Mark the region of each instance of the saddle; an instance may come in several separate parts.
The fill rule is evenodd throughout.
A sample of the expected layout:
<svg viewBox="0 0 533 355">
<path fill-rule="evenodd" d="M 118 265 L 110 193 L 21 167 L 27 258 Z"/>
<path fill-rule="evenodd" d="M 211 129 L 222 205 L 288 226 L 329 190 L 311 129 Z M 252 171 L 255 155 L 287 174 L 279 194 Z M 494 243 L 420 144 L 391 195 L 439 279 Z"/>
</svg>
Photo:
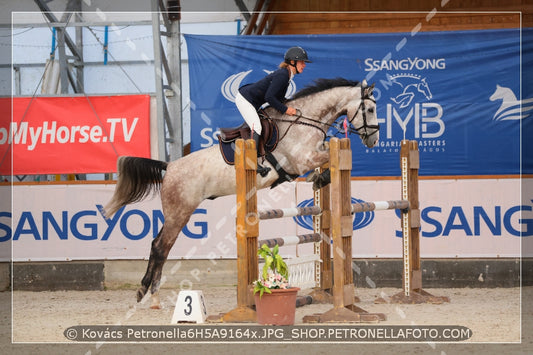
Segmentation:
<svg viewBox="0 0 533 355">
<path fill-rule="evenodd" d="M 240 138 L 245 139 L 251 139 L 251 130 L 247 124 L 245 123 L 237 127 L 227 128 L 220 128 L 220 133 L 218 137 L 220 150 L 223 158 L 227 164 L 234 165 L 234 158 L 235 140 Z M 279 137 L 279 132 L 276 123 L 268 117 L 260 114 L 261 119 L 260 120 L 262 128 L 262 132 L 257 150 L 258 157 L 263 157 L 276 149 Z"/>
</svg>

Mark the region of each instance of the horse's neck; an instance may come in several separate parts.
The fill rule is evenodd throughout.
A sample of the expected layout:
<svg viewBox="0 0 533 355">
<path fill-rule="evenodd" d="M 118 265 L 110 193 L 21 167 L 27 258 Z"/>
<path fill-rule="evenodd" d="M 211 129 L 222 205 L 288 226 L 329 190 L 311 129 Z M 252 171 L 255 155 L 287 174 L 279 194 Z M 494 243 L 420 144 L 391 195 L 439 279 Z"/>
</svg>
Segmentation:
<svg viewBox="0 0 533 355">
<path fill-rule="evenodd" d="M 335 120 L 346 108 L 350 101 L 354 99 L 354 95 L 353 90 L 351 93 L 335 88 L 319 93 L 314 94 L 288 102 L 287 104 L 301 111 L 303 118 L 299 119 L 295 116 L 284 116 L 277 112 L 273 113 L 282 120 L 277 122 L 280 132 L 280 134 L 283 138 L 279 143 L 274 154 L 284 169 L 291 173 L 302 174 L 325 163 L 329 156 L 323 146 L 319 145 L 324 141 L 325 135 L 329 127 Z M 311 122 L 315 127 L 305 124 L 293 124 L 292 121 L 298 120 L 303 123 L 311 123 L 306 118 L 319 121 L 322 125 L 315 122 Z"/>
<path fill-rule="evenodd" d="M 282 137 L 274 153 L 283 168 L 290 173 L 302 174 L 323 164 L 328 161 L 329 157 L 326 145 L 322 144 L 329 126 L 341 115 L 346 113 L 350 109 L 358 106 L 357 100 L 360 100 L 360 88 L 348 87 L 337 87 L 286 102 L 286 104 L 301 111 L 303 117 L 293 116 L 284 116 L 270 107 L 268 114 L 275 119 L 279 119 L 277 123 Z M 304 124 L 294 124 L 295 119 Z M 320 122 L 313 122 L 305 118 Z M 310 123 L 316 127 L 311 127 Z"/>
<path fill-rule="evenodd" d="M 349 102 L 354 99 L 353 91 L 349 93 L 349 89 L 353 90 L 353 88 L 347 87 L 339 87 L 314 94 L 289 102 L 290 105 L 300 110 L 303 116 L 319 121 L 325 125 L 331 125 L 346 108 Z"/>
<path fill-rule="evenodd" d="M 414 92 L 416 90 L 421 91 L 420 89 L 420 85 L 416 83 L 412 83 L 406 86 L 405 87 L 403 93 L 412 92 Z"/>
</svg>

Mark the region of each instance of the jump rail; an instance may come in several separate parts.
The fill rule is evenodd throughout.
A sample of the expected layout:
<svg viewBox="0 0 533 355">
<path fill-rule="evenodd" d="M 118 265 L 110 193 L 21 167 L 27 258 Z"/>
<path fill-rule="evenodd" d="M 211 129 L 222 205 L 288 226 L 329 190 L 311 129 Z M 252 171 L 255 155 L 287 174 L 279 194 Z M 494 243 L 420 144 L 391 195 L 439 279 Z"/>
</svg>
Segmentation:
<svg viewBox="0 0 533 355">
<path fill-rule="evenodd" d="M 280 246 L 295 245 L 322 241 L 322 236 L 318 233 L 310 233 L 312 234 L 307 234 L 294 236 L 290 236 L 260 240 L 259 239 L 258 246 L 265 244 L 271 248 L 276 245 Z"/>
<path fill-rule="evenodd" d="M 260 220 L 275 219 L 275 218 L 290 217 L 309 215 L 319 215 L 322 211 L 319 206 L 310 206 L 306 207 L 298 207 L 290 208 L 274 209 L 259 211 L 258 214 Z"/>
</svg>

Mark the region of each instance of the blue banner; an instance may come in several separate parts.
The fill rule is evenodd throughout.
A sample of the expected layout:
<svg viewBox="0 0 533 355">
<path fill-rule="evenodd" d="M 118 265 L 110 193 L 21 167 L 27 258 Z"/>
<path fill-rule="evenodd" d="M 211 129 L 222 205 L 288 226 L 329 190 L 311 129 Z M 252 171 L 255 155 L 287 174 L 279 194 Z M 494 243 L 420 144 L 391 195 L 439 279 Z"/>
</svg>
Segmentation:
<svg viewBox="0 0 533 355">
<path fill-rule="evenodd" d="M 499 30 L 374 34 L 264 36 L 223 36 L 185 35 L 189 56 L 191 111 L 191 147 L 193 152 L 217 143 L 216 135 L 219 128 L 239 125 L 243 121 L 233 101 L 239 86 L 256 81 L 277 68 L 287 48 L 297 45 L 306 49 L 312 61 L 302 74 L 295 76 L 287 94 L 288 97 L 316 79 L 342 77 L 376 84 L 377 113 L 381 127 L 379 145 L 370 150 L 364 147 L 357 136 L 352 136 L 354 176 L 395 176 L 399 174 L 398 158 L 400 140 L 413 139 L 419 142 L 422 175 L 486 175 L 533 174 L 533 142 L 526 137 L 533 137 L 533 75 L 530 70 L 533 66 L 533 29 L 506 29 Z"/>
</svg>

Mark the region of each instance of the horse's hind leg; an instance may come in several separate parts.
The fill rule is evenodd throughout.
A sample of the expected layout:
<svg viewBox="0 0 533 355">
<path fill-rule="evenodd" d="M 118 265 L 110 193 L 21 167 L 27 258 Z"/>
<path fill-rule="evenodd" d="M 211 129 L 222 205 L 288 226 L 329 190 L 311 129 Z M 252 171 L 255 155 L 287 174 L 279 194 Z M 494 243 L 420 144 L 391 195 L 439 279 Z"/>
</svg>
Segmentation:
<svg viewBox="0 0 533 355">
<path fill-rule="evenodd" d="M 161 285 L 162 269 L 173 246 L 181 230 L 186 224 L 197 207 L 207 196 L 213 195 L 210 191 L 218 191 L 218 185 L 210 186 L 204 181 L 198 181 L 198 171 L 202 165 L 198 160 L 203 161 L 203 164 L 212 166 L 205 157 L 199 159 L 191 154 L 175 162 L 168 165 L 160 193 L 162 208 L 165 220 L 163 227 L 158 235 L 152 242 L 150 256 L 146 272 L 142 280 L 142 284 L 137 293 L 138 301 L 142 300 L 150 287 L 152 295 L 152 308 L 160 308 L 158 292 Z M 213 153 L 219 154 L 212 148 Z M 204 180 L 208 179 L 204 175 Z"/>
<path fill-rule="evenodd" d="M 146 272 L 141 282 L 141 286 L 137 291 L 137 301 L 140 302 L 146 294 L 151 285 L 152 301 L 151 308 L 158 309 L 160 308 L 160 302 L 158 294 L 163 267 L 170 251 L 176 240 L 181 228 L 170 228 L 170 225 L 165 224 L 159 233 L 157 237 L 153 240 L 148 264 Z"/>
<path fill-rule="evenodd" d="M 159 265 L 161 262 L 161 256 L 158 250 L 156 243 L 161 237 L 161 235 L 164 229 L 164 225 L 159 232 L 157 236 L 152 242 L 150 255 L 148 264 L 147 269 L 143 278 L 141 282 L 141 287 L 137 291 L 137 301 L 140 302 L 144 297 L 146 293 L 152 282 L 154 275 L 154 269 L 163 267 Z"/>
</svg>

